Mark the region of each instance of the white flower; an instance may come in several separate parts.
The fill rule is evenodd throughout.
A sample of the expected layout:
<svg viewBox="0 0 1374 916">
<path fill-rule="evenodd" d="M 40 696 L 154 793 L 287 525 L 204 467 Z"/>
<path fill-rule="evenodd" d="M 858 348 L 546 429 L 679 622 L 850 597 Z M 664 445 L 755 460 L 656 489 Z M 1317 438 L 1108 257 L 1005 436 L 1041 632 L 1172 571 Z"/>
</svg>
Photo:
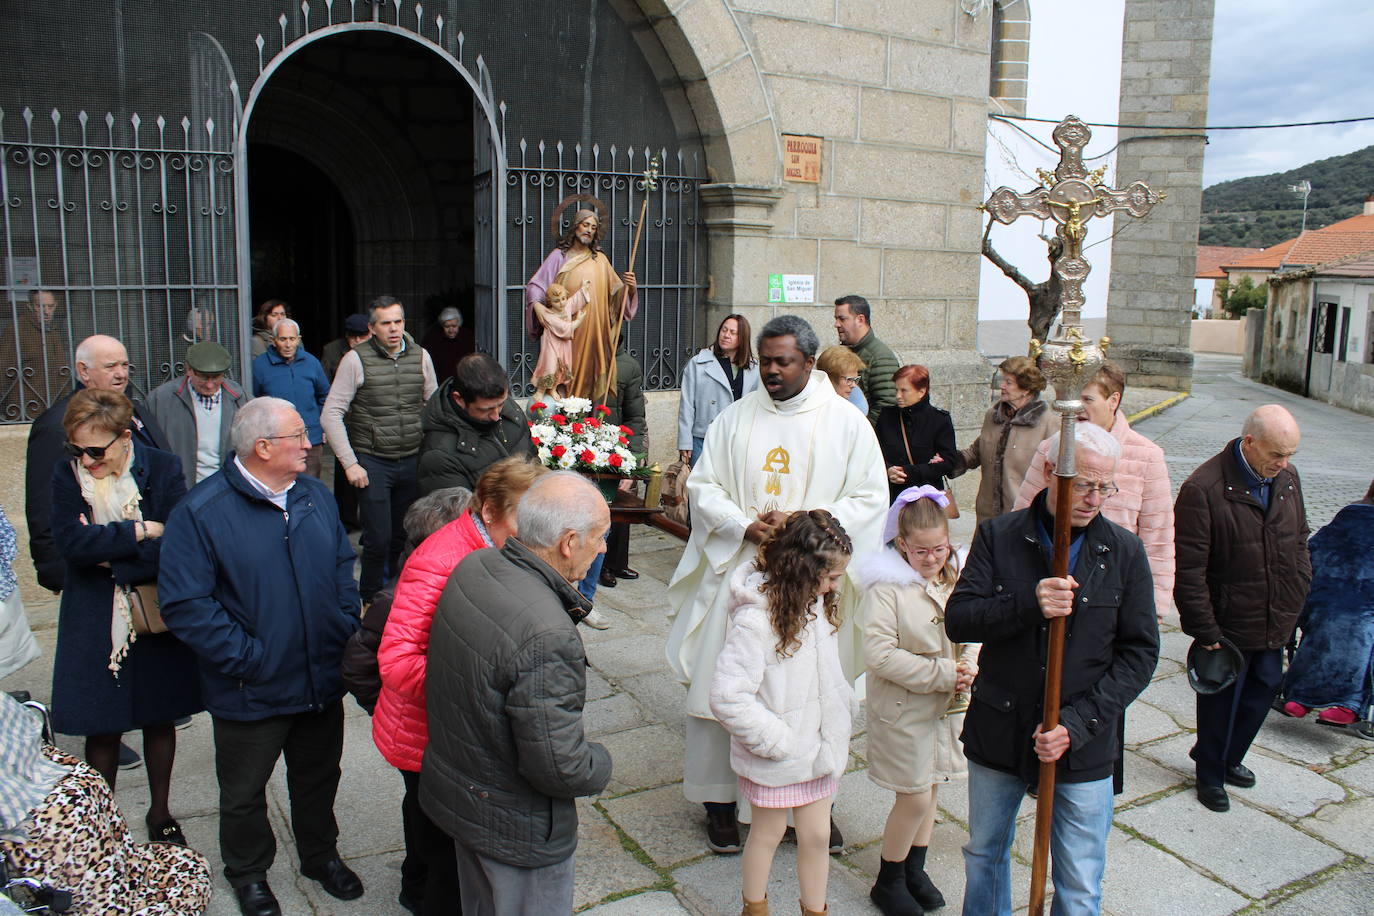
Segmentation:
<svg viewBox="0 0 1374 916">
<path fill-rule="evenodd" d="M 558 467 L 562 469 L 570 469 L 574 464 L 576 459 L 572 451 L 570 450 L 562 455 L 557 461 Z"/>
</svg>

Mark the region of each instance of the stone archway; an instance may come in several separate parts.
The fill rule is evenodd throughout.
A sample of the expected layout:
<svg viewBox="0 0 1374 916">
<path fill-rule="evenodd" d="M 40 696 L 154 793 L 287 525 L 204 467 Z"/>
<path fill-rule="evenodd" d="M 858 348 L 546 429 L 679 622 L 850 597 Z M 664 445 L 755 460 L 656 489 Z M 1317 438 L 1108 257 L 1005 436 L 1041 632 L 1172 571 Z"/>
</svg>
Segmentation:
<svg viewBox="0 0 1374 916">
<path fill-rule="evenodd" d="M 351 22 L 303 31 L 266 60 L 244 104 L 236 138 L 238 234 L 241 312 L 245 336 L 257 298 L 272 295 L 253 277 L 255 245 L 251 229 L 253 150 L 271 147 L 305 161 L 325 176 L 346 203 L 347 231 L 336 234 L 353 237 L 351 301 L 305 302 L 314 321 L 330 325 L 322 340 L 336 335 L 344 317 L 381 292 L 396 295 L 406 304 L 416 338 L 445 305 L 461 307 L 483 347 L 499 353 L 503 316 L 500 298 L 503 246 L 499 237 L 501 201 L 490 189 L 501 186 L 505 165 L 490 78 L 479 56 L 475 75 L 445 45 L 442 18 L 436 18 L 436 40 L 385 22 Z"/>
</svg>

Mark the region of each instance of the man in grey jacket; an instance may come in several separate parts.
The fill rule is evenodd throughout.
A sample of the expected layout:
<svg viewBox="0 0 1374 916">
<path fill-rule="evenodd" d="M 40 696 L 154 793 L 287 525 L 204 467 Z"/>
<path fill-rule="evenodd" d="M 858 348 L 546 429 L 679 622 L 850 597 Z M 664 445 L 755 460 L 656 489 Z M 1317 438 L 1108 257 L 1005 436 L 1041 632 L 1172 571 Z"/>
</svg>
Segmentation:
<svg viewBox="0 0 1374 916">
<path fill-rule="evenodd" d="M 217 472 L 230 452 L 230 430 L 237 412 L 251 397 L 239 382 L 227 376 L 232 357 L 224 347 L 213 341 L 202 341 L 189 347 L 186 353 L 186 373 L 155 388 L 147 397 L 146 406 L 163 432 L 171 450 L 180 458 L 188 484 L 193 485 Z"/>
<path fill-rule="evenodd" d="M 440 598 L 431 633 L 426 689 L 430 734 L 421 774 L 420 799 L 424 812 L 454 840 L 464 913 L 528 916 L 571 912 L 577 827 L 576 797 L 600 793 L 610 779 L 611 760 L 607 749 L 586 739 L 582 720 L 586 682 L 586 656 L 576 625 L 591 609 L 574 585 L 604 548 L 610 517 L 604 498 L 589 481 L 572 472 L 557 472 L 540 477 L 519 502 L 518 537 L 509 537 L 502 549 L 472 551 L 459 565 Z"/>
</svg>

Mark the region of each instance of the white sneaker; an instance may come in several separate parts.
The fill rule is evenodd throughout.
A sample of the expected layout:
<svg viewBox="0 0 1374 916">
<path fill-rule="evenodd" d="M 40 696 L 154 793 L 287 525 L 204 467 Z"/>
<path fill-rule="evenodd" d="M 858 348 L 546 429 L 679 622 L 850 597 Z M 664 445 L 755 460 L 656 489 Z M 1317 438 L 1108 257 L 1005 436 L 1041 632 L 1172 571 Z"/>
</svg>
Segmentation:
<svg viewBox="0 0 1374 916">
<path fill-rule="evenodd" d="M 595 608 L 581 621 L 588 626 L 600 630 L 604 630 L 610 628 L 611 622 Z"/>
</svg>

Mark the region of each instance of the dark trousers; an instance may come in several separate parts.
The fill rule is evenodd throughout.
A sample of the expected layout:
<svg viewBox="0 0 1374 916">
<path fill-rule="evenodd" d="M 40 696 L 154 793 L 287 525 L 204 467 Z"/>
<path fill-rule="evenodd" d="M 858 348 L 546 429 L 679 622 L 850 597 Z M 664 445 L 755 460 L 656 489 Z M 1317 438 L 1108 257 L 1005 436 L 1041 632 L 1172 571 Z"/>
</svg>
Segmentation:
<svg viewBox="0 0 1374 916">
<path fill-rule="evenodd" d="M 349 529 L 358 528 L 358 489 L 348 483 L 342 464 L 336 460 L 334 464 L 334 477 L 333 490 L 341 521 Z"/>
<path fill-rule="evenodd" d="M 276 845 L 268 817 L 265 788 L 279 757 L 285 756 L 292 828 L 302 869 L 316 868 L 337 855 L 338 828 L 333 808 L 339 780 L 344 731 L 342 703 L 338 699 L 320 711 L 278 716 L 246 723 L 213 717 L 216 771 L 220 793 L 219 845 L 227 879 L 234 888 L 265 879 L 275 857 Z"/>
<path fill-rule="evenodd" d="M 359 588 L 363 602 L 367 602 L 381 589 L 388 574 L 396 574 L 405 539 L 404 514 L 418 494 L 417 475 L 417 456 L 399 459 L 387 459 L 359 452 L 355 455 L 368 476 L 368 486 L 358 491 L 358 510 L 361 529 L 362 555 Z"/>
<path fill-rule="evenodd" d="M 416 905 L 422 916 L 449 916 L 462 913 L 459 891 L 458 873 L 453 840 L 425 814 L 419 802 L 420 773 L 399 769 L 405 786 L 401 812 L 406 854 L 401 867 L 402 893 Z"/>
<path fill-rule="evenodd" d="M 1196 776 L 1199 784 L 1216 787 L 1223 786 L 1226 768 L 1241 764 L 1269 711 L 1282 679 L 1281 650 L 1242 651 L 1243 662 L 1236 682 L 1228 688 L 1215 694 L 1197 695 L 1197 735 L 1191 754 L 1196 763 Z"/>
<path fill-rule="evenodd" d="M 629 523 L 619 522 L 611 525 L 608 533 L 604 567 L 614 572 L 622 571 L 628 568 L 629 562 L 629 541 L 630 527 Z"/>
</svg>

